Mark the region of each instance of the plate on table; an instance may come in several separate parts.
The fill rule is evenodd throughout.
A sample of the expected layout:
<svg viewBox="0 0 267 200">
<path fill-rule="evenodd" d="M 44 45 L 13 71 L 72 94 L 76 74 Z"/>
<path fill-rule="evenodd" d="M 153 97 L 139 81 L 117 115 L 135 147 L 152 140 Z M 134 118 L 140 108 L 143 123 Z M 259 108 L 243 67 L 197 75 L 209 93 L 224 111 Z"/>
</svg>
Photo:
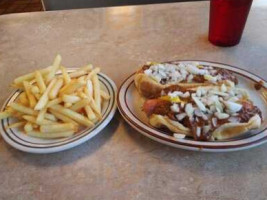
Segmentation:
<svg viewBox="0 0 267 200">
<path fill-rule="evenodd" d="M 98 73 L 98 77 L 100 82 L 100 86 L 102 90 L 109 94 L 110 98 L 109 100 L 104 102 L 102 108 L 102 119 L 98 122 L 97 122 L 93 128 L 84 128 L 80 130 L 72 136 L 66 138 L 52 139 L 43 139 L 31 137 L 27 135 L 17 128 L 13 128 L 7 129 L 5 127 L 13 123 L 15 119 L 11 118 L 2 119 L 1 122 L 0 129 L 3 139 L 9 144 L 15 148 L 22 151 L 33 153 L 41 153 L 39 154 L 57 152 L 69 149 L 85 142 L 93 137 L 99 133 L 106 127 L 113 117 L 116 111 L 116 99 L 117 89 L 115 83 L 107 76 L 102 73 Z M 16 100 L 21 92 L 20 90 L 15 90 L 10 96 L 3 105 L 2 112 L 8 105 Z M 68 72 L 72 72 L 76 69 L 72 68 L 68 68 Z"/>
<path fill-rule="evenodd" d="M 128 123 L 130 125 L 139 132 L 148 137 L 158 142 L 178 148 L 190 150 L 210 152 L 224 152 L 242 150 L 258 146 L 266 142 L 267 142 L 267 96 L 266 81 L 258 76 L 243 69 L 224 64 L 212 62 L 200 61 L 176 61 L 179 62 L 197 62 L 201 65 L 209 65 L 218 68 L 226 69 L 232 71 L 237 77 L 239 82 L 238 87 L 246 88 L 247 89 L 251 99 L 254 103 L 262 112 L 263 121 L 260 129 L 247 132 L 238 137 L 222 141 L 197 141 L 192 138 L 188 137 L 178 139 L 167 133 L 166 131 L 157 129 L 149 125 L 147 116 L 142 110 L 142 106 L 145 100 L 138 92 L 135 87 L 134 80 L 134 74 L 130 75 L 123 83 L 119 89 L 117 98 L 118 108 L 123 117 Z M 254 85 L 260 81 L 263 81 L 265 87 L 259 90 L 255 90 Z"/>
</svg>

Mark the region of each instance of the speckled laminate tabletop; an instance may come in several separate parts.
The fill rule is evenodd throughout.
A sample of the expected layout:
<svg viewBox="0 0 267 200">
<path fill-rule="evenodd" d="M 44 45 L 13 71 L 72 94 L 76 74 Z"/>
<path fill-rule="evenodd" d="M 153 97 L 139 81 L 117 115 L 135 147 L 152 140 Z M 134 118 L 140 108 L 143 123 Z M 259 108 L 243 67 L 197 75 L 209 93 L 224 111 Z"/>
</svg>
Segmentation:
<svg viewBox="0 0 267 200">
<path fill-rule="evenodd" d="M 55 199 L 74 200 L 94 199 L 131 200 L 165 200 L 170 199 L 193 200 L 197 199 L 206 200 L 265 200 L 267 196 L 267 145 L 244 151 L 218 154 L 210 153 L 192 152 L 173 148 L 155 142 L 141 135 L 129 126 L 118 113 L 109 125 L 98 135 L 91 140 L 77 147 L 63 152 L 44 155 L 36 155 L 21 152 L 9 146 L 0 138 L 0 200 L 46 200 Z M 61 54 L 63 58 L 63 64 L 68 67 L 77 67 L 89 62 L 102 67 L 102 71 L 111 77 L 119 86 L 128 75 L 136 70 L 138 66 L 149 60 L 156 61 L 164 61 L 178 59 L 200 59 L 221 62 L 241 67 L 267 78 L 266 64 L 267 60 L 267 7 L 253 5 L 241 43 L 237 46 L 229 48 L 222 48 L 214 46 L 207 41 L 209 5 L 208 1 L 197 3 L 182 3 L 127 7 L 90 9 L 36 13 L 13 14 L 0 17 L 0 105 L 13 90 L 8 86 L 16 76 L 50 64 L 57 53 Z"/>
</svg>

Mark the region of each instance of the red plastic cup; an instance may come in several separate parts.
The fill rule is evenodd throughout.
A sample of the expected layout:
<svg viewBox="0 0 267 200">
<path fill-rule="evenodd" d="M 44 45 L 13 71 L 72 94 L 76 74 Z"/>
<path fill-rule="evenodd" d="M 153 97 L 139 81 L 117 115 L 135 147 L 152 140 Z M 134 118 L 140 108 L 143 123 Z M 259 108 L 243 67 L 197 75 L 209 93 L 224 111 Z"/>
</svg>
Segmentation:
<svg viewBox="0 0 267 200">
<path fill-rule="evenodd" d="M 219 46 L 233 46 L 239 43 L 246 23 L 247 17 L 249 13 L 251 5 L 253 0 L 210 0 L 210 12 L 209 35 L 209 41 L 213 44 Z"/>
</svg>

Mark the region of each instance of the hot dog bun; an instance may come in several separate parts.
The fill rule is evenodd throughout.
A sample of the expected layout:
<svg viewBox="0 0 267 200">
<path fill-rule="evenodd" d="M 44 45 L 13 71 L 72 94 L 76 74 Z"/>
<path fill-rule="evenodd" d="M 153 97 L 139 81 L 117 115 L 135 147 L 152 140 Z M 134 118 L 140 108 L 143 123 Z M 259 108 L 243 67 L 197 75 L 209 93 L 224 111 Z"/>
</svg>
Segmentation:
<svg viewBox="0 0 267 200">
<path fill-rule="evenodd" d="M 232 138 L 237 136 L 250 130 L 260 128 L 261 124 L 261 119 L 259 115 L 257 114 L 251 118 L 247 123 L 227 123 L 217 128 L 212 134 L 212 136 L 215 138 L 213 139 L 222 140 Z"/>
<path fill-rule="evenodd" d="M 261 123 L 261 119 L 259 115 L 255 115 L 246 123 L 227 123 L 219 127 L 213 131 L 212 135 L 213 139 L 218 140 L 224 140 L 232 138 L 237 136 L 250 130 L 256 129 L 260 127 Z M 150 125 L 156 128 L 163 128 L 163 127 L 167 128 L 174 133 L 179 133 L 184 134 L 187 136 L 191 137 L 193 136 L 189 128 L 188 128 L 184 126 L 180 123 L 176 121 L 170 119 L 166 116 L 156 115 L 152 115 L 149 117 L 149 121 Z"/>
<path fill-rule="evenodd" d="M 151 125 L 156 128 L 161 128 L 165 127 L 167 128 L 171 131 L 175 133 L 180 133 L 184 134 L 188 136 L 192 136 L 192 132 L 191 134 L 190 129 L 184 126 L 180 123 L 177 121 L 172 120 L 166 116 L 158 115 L 154 114 L 149 117 L 149 121 L 150 125 Z"/>
<path fill-rule="evenodd" d="M 134 82 L 135 80 L 135 85 L 140 95 L 141 95 L 146 98 L 154 98 L 158 96 L 159 93 L 160 95 L 161 90 L 164 89 L 165 86 L 157 82 L 151 78 L 146 75 L 142 73 L 138 73 L 135 75 Z"/>
</svg>

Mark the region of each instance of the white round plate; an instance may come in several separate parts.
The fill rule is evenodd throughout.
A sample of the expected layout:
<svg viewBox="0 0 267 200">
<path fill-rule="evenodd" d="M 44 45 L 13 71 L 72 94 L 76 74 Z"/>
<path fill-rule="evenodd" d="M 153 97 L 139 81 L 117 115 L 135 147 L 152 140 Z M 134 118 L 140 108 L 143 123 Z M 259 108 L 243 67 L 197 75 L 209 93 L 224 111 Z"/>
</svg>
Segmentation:
<svg viewBox="0 0 267 200">
<path fill-rule="evenodd" d="M 33 153 L 37 153 L 41 154 L 46 153 L 50 153 L 62 151 L 79 145 L 97 135 L 100 131 L 106 127 L 113 117 L 116 111 L 116 99 L 117 89 L 115 83 L 109 78 L 105 75 L 101 73 L 98 74 L 100 83 L 101 89 L 108 93 L 111 97 L 109 101 L 104 102 L 102 112 L 103 117 L 92 129 L 86 128 L 81 130 L 77 133 L 71 137 L 66 138 L 54 139 L 41 139 L 28 136 L 16 128 L 6 129 L 5 127 L 10 124 L 15 120 L 13 118 L 9 118 L 1 120 L 0 130 L 3 138 L 9 144 L 15 148 L 22 151 Z M 12 94 L 4 104 L 2 108 L 2 111 L 12 102 L 16 100 L 20 93 L 19 89 Z M 76 70 L 73 68 L 68 70 L 68 72 Z"/>
<path fill-rule="evenodd" d="M 210 142 L 196 141 L 191 138 L 187 137 L 183 139 L 177 139 L 163 131 L 155 128 L 148 124 L 148 119 L 143 111 L 142 113 L 142 106 L 145 99 L 140 96 L 135 87 L 134 82 L 134 74 L 131 75 L 124 81 L 119 90 L 117 99 L 119 111 L 127 122 L 138 131 L 144 135 L 156 141 L 175 147 L 190 150 L 213 152 L 222 152 L 242 150 L 261 145 L 267 141 L 267 91 L 265 87 L 258 91 L 254 89 L 255 82 L 263 81 L 266 88 L 266 81 L 256 75 L 242 69 L 224 64 L 211 62 L 200 61 L 194 60 L 196 61 L 174 61 L 171 63 L 184 62 L 198 62 L 203 65 L 209 65 L 214 67 L 227 69 L 233 72 L 238 78 L 239 82 L 238 87 L 246 88 L 247 89 L 254 104 L 258 106 L 262 112 L 264 121 L 260 129 L 243 134 L 242 136 L 225 141 L 216 141 Z"/>
</svg>

